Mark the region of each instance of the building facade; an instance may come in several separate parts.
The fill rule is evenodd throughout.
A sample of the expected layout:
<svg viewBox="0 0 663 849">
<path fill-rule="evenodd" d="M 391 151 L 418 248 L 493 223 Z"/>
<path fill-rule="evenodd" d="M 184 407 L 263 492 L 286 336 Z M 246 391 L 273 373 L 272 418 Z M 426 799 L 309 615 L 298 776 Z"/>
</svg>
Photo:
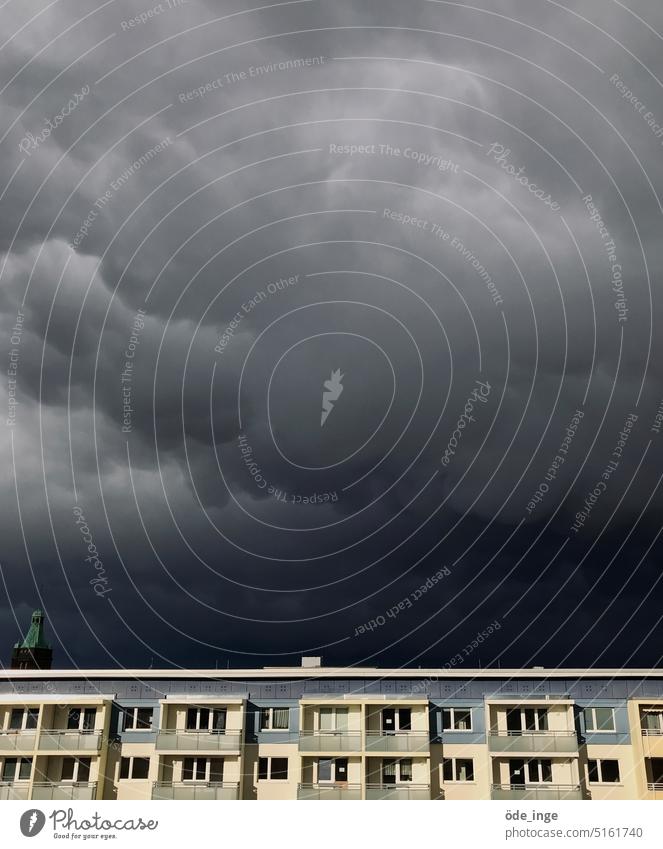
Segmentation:
<svg viewBox="0 0 663 849">
<path fill-rule="evenodd" d="M 0 671 L 0 799 L 45 800 L 93 799 L 310 800 L 458 800 L 663 799 L 663 670 L 425 670 L 322 667 L 317 658 L 304 658 L 300 667 L 241 670 L 97 670 L 83 671 L 15 669 Z"/>
</svg>

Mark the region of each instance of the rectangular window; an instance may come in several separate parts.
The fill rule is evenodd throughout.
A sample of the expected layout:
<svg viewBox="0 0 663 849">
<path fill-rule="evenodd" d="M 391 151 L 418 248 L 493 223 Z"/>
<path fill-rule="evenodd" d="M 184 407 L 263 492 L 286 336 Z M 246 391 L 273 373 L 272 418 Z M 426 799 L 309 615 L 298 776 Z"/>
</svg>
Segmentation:
<svg viewBox="0 0 663 849">
<path fill-rule="evenodd" d="M 96 708 L 85 708 L 83 713 L 82 726 L 81 730 L 86 731 L 93 731 L 95 727 L 96 719 Z"/>
<path fill-rule="evenodd" d="M 288 776 L 288 759 L 279 757 L 266 757 L 259 758 L 258 767 L 258 780 L 287 780 Z"/>
<path fill-rule="evenodd" d="M 6 758 L 3 765 L 2 780 L 5 782 L 13 782 L 15 779 L 17 763 L 17 758 Z"/>
<path fill-rule="evenodd" d="M 209 761 L 209 781 L 215 783 L 223 783 L 223 774 L 224 762 L 223 758 L 211 758 Z"/>
<path fill-rule="evenodd" d="M 90 772 L 91 760 L 90 758 L 80 758 L 78 761 L 78 767 L 76 779 L 78 782 L 85 783 L 89 781 Z"/>
<path fill-rule="evenodd" d="M 532 759 L 527 762 L 527 779 L 528 783 L 533 783 L 552 782 L 552 774 L 551 761 L 547 759 Z"/>
<path fill-rule="evenodd" d="M 399 708 L 398 713 L 398 726 L 401 731 L 411 730 L 411 708 Z"/>
<path fill-rule="evenodd" d="M 474 781 L 473 763 L 473 759 L 461 758 L 444 758 L 442 765 L 442 776 L 444 782 L 470 782 Z"/>
<path fill-rule="evenodd" d="M 412 782 L 412 759 L 401 759 L 399 762 L 400 781 L 405 782 Z"/>
<path fill-rule="evenodd" d="M 21 730 L 23 726 L 23 719 L 24 713 L 23 709 L 13 709 L 11 713 L 9 729 L 12 730 Z"/>
<path fill-rule="evenodd" d="M 39 708 L 28 708 L 26 714 L 26 722 L 25 726 L 26 730 L 32 730 L 36 729 L 38 725 L 39 715 Z"/>
<path fill-rule="evenodd" d="M 619 783 L 620 779 L 619 764 L 618 760 L 608 759 L 588 760 L 588 779 L 590 783 Z"/>
<path fill-rule="evenodd" d="M 324 707 L 320 707 L 318 712 L 319 724 L 319 730 L 326 732 L 345 732 L 348 728 L 348 719 L 349 713 L 347 707 L 340 708 Z"/>
<path fill-rule="evenodd" d="M 21 758 L 19 764 L 19 769 L 18 780 L 22 781 L 26 781 L 30 779 L 31 775 L 32 765 L 32 758 Z"/>
<path fill-rule="evenodd" d="M 318 760 L 318 782 L 328 782 L 332 780 L 332 759 L 328 758 L 322 758 Z"/>
<path fill-rule="evenodd" d="M 37 729 L 39 717 L 39 708 L 19 708 L 12 709 L 10 717 L 9 730 L 15 731 L 26 730 L 32 730 Z"/>
<path fill-rule="evenodd" d="M 289 708 L 262 708 L 260 712 L 260 731 L 271 730 L 287 730 L 289 727 Z"/>
<path fill-rule="evenodd" d="M 74 781 L 75 763 L 75 758 L 67 757 L 62 759 L 61 777 L 61 781 Z"/>
<path fill-rule="evenodd" d="M 607 707 L 584 708 L 585 730 L 594 733 L 601 732 L 614 732 L 615 728 L 614 709 Z"/>
<path fill-rule="evenodd" d="M 153 714 L 153 708 L 124 708 L 124 715 L 123 730 L 148 730 L 152 728 Z"/>
<path fill-rule="evenodd" d="M 69 710 L 67 720 L 67 729 L 70 730 L 79 729 L 80 713 L 77 708 L 73 708 Z"/>
<path fill-rule="evenodd" d="M 150 759 L 138 757 L 122 757 L 120 764 L 120 779 L 147 779 L 149 772 L 149 767 Z"/>
<path fill-rule="evenodd" d="M 654 735 L 660 735 L 663 729 L 663 711 L 646 710 L 641 714 L 641 728 L 643 732 Z"/>
<path fill-rule="evenodd" d="M 226 709 L 190 708 L 187 710 L 186 729 L 191 730 L 210 731 L 220 733 L 225 733 L 227 713 Z"/>
<path fill-rule="evenodd" d="M 472 718 L 471 709 L 467 708 L 444 708 L 442 712 L 443 724 L 443 730 L 448 731 L 472 731 Z"/>
</svg>

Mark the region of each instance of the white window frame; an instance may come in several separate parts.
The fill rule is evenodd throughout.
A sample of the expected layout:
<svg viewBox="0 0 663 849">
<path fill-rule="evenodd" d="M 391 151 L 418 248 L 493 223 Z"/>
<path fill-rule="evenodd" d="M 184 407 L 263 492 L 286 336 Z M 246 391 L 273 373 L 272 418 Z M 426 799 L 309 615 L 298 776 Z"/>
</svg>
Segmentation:
<svg viewBox="0 0 663 849">
<path fill-rule="evenodd" d="M 39 706 L 28 706 L 20 708 L 13 708 L 8 712 L 7 723 L 7 727 L 5 730 L 9 733 L 16 733 L 20 731 L 29 731 L 36 732 L 40 726 L 41 710 Z M 11 718 L 13 711 L 22 710 L 21 728 L 15 729 L 11 729 Z M 27 729 L 27 720 L 29 711 L 37 711 L 37 725 L 33 728 Z"/>
<path fill-rule="evenodd" d="M 545 785 L 553 783 L 552 758 L 530 758 L 525 760 L 525 772 L 527 780 L 527 784 Z M 543 767 L 542 765 L 544 761 L 550 764 L 550 781 L 543 779 Z M 537 777 L 535 780 L 531 778 L 532 765 L 535 765 Z"/>
<path fill-rule="evenodd" d="M 153 730 L 154 724 L 154 713 L 153 709 L 147 706 L 136 706 L 134 707 L 122 707 L 121 709 L 123 713 L 122 724 L 122 732 L 142 732 L 144 733 Z M 138 710 L 151 710 L 151 721 L 149 727 L 145 728 L 141 727 L 137 727 L 138 717 Z M 132 727 L 127 727 L 126 722 L 126 717 L 131 714 L 133 718 L 133 723 Z"/>
<path fill-rule="evenodd" d="M 223 733 L 227 730 L 228 712 L 226 707 L 220 706 L 212 706 L 208 707 L 203 705 L 201 706 L 191 706 L 186 709 L 185 722 L 185 730 L 191 732 L 199 731 L 206 732 Z M 225 726 L 223 730 L 219 730 L 213 727 L 214 711 L 220 712 L 225 711 Z M 190 710 L 196 710 L 196 723 L 195 728 L 188 728 L 188 715 Z M 201 710 L 208 710 L 207 726 L 201 726 Z"/>
<path fill-rule="evenodd" d="M 663 734 L 663 708 L 642 708 L 640 716 L 640 725 L 642 731 L 652 733 L 652 731 L 657 732 L 659 734 Z M 658 729 L 649 729 L 644 727 L 642 723 L 645 716 L 652 716 L 652 715 L 657 717 L 658 721 Z"/>
<path fill-rule="evenodd" d="M 86 705 L 88 706 L 70 706 L 67 710 L 67 730 L 73 732 L 90 733 L 94 731 L 95 729 L 98 712 L 96 706 Z M 95 714 L 94 718 L 95 720 L 93 728 L 88 730 L 83 727 L 84 723 L 85 713 L 86 710 L 94 710 Z M 69 714 L 73 711 L 77 711 L 79 715 L 78 718 L 78 728 L 69 728 L 68 726 Z"/>
<path fill-rule="evenodd" d="M 397 785 L 402 784 L 409 785 L 413 784 L 413 760 L 410 756 L 403 758 L 391 758 L 383 759 L 380 768 L 380 774 L 382 782 L 386 786 L 384 779 L 384 761 L 394 761 L 395 769 L 395 784 Z M 411 777 L 407 779 L 402 778 L 402 761 L 409 762 L 410 768 L 409 772 Z"/>
<path fill-rule="evenodd" d="M 583 713 L 585 728 L 586 733 L 598 734 L 613 734 L 616 732 L 615 711 L 614 707 L 596 706 L 583 708 Z M 600 729 L 596 728 L 597 723 L 596 718 L 596 709 L 607 710 L 611 711 L 612 721 L 612 728 L 604 728 Z M 593 728 L 588 727 L 587 722 L 587 717 L 590 712 L 592 717 Z"/>
<path fill-rule="evenodd" d="M 92 758 L 88 756 L 84 758 L 79 758 L 75 756 L 67 755 L 62 758 L 61 769 L 64 764 L 64 761 L 71 758 L 74 762 L 72 778 L 68 779 L 61 778 L 59 782 L 67 784 L 73 784 L 79 781 L 78 775 L 79 771 L 80 763 L 82 759 L 89 761 L 88 777 L 84 783 L 89 783 L 90 780 L 89 775 L 91 774 L 92 766 Z"/>
<path fill-rule="evenodd" d="M 348 732 L 349 728 L 349 708 L 345 707 L 331 706 L 325 705 L 319 707 L 316 712 L 317 732 L 324 733 Z M 323 710 L 330 711 L 332 719 L 331 729 L 322 728 L 321 720 Z M 339 712 L 346 717 L 345 728 L 339 728 L 338 718 Z"/>
<path fill-rule="evenodd" d="M 476 783 L 475 774 L 474 757 L 458 756 L 460 757 L 444 757 L 440 766 L 441 784 L 472 784 Z M 472 764 L 472 779 L 464 780 L 457 777 L 458 775 L 457 761 L 470 761 Z M 451 763 L 452 779 L 444 779 L 444 761 Z"/>
<path fill-rule="evenodd" d="M 26 779 L 19 778 L 20 773 L 21 761 L 26 760 L 30 762 L 30 774 L 32 774 L 34 760 L 32 756 L 26 756 L 18 754 L 18 755 L 3 756 L 2 761 L 2 768 L 0 771 L 0 781 L 13 783 L 30 782 L 30 776 Z M 4 779 L 5 765 L 8 760 L 16 760 L 14 775 L 12 779 Z"/>
<path fill-rule="evenodd" d="M 290 706 L 271 706 L 267 707 L 259 707 L 259 730 L 261 733 L 266 732 L 285 732 L 290 730 L 291 720 L 291 713 Z M 275 728 L 273 727 L 274 717 L 274 712 L 277 710 L 286 710 L 288 713 L 288 723 L 287 727 L 280 728 L 282 727 Z M 263 712 L 268 710 L 268 715 L 269 717 L 267 726 L 264 728 L 262 724 Z"/>
<path fill-rule="evenodd" d="M 278 755 L 261 755 L 256 764 L 256 781 L 265 781 L 283 783 L 290 781 L 291 773 L 291 768 L 290 759 L 288 756 Z M 274 759 L 285 760 L 287 763 L 287 778 L 272 778 L 272 763 Z M 267 760 L 267 778 L 259 778 L 259 760 L 261 759 Z"/>
<path fill-rule="evenodd" d="M 182 763 L 182 783 L 199 783 L 203 782 L 208 783 L 211 781 L 211 760 L 219 760 L 223 763 L 222 770 L 222 777 L 225 770 L 225 759 L 211 756 L 199 756 L 193 755 L 183 758 Z M 184 778 L 184 762 L 190 758 L 194 761 L 193 778 Z M 199 761 L 204 761 L 204 776 L 199 776 Z M 221 782 L 223 782 L 223 776 Z"/>
<path fill-rule="evenodd" d="M 587 783 L 593 786 L 598 784 L 610 786 L 613 786 L 622 784 L 622 772 L 619 758 L 608 757 L 610 758 L 588 758 L 587 769 Z M 613 761 L 617 763 L 618 779 L 617 781 L 603 781 L 603 761 Z M 598 781 L 591 781 L 590 776 L 589 761 L 595 761 L 597 765 Z"/>
<path fill-rule="evenodd" d="M 473 731 L 473 709 L 470 707 L 465 707 L 460 706 L 456 707 L 442 707 L 442 729 L 443 733 L 467 733 Z M 465 729 L 459 729 L 455 727 L 456 722 L 455 713 L 456 711 L 469 712 L 469 728 Z M 451 720 L 451 728 L 444 728 L 444 712 L 446 711 L 450 712 Z"/>
</svg>

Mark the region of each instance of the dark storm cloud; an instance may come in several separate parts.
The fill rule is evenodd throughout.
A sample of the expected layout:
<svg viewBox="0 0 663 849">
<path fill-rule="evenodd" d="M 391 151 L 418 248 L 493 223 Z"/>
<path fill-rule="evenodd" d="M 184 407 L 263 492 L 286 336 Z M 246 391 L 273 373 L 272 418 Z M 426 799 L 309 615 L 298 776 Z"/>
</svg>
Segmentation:
<svg viewBox="0 0 663 849">
<path fill-rule="evenodd" d="M 16 426 L 7 429 L 3 460 L 17 474 L 2 511 L 7 605 L 22 611 L 40 594 L 71 662 L 131 662 L 137 633 L 139 658 L 186 663 L 322 649 L 344 661 L 444 660 L 493 619 L 503 624 L 481 661 L 557 662 L 573 651 L 590 663 L 609 641 L 604 618 L 584 642 L 586 617 L 599 617 L 610 598 L 625 621 L 642 600 L 637 584 L 652 586 L 661 501 L 657 434 L 650 431 L 661 393 L 658 293 L 661 270 L 661 147 L 644 113 L 663 119 L 658 39 L 618 5 L 585 0 L 564 11 L 550 3 L 518 4 L 504 0 L 484 13 L 445 3 L 297 2 L 254 13 L 214 2 L 158 11 L 142 20 L 135 4 L 116 2 L 99 11 L 54 5 L 21 30 L 38 6 L 2 7 L 3 30 L 16 34 L 0 51 L 3 78 L 0 236 L 2 335 L 18 353 Z M 108 599 L 95 598 L 72 508 L 78 499 L 113 586 Z M 629 414 L 638 411 L 616 471 L 578 534 L 570 526 L 604 472 Z M 410 610 L 359 638 L 356 627 L 382 615 L 445 565 L 452 572 Z M 632 640 L 608 659 L 624 663 L 657 621 L 652 598 L 640 611 Z M 340 368 L 345 386 L 323 428 L 320 423 L 323 383 Z M 479 378 L 491 385 L 487 403 L 474 400 L 473 421 L 454 431 Z M 582 198 L 590 193 L 615 245 L 613 262 Z M 629 320 L 620 323 L 610 265 L 621 265 Z M 577 409 L 584 415 L 551 479 L 549 472 Z M 638 112 L 610 79 L 617 74 L 647 107 Z M 638 14 L 660 29 L 660 9 L 642 2 Z M 550 197 L 548 204 L 516 180 L 508 165 Z M 13 616 L 3 614 L 1 633 L 14 639 Z M 83 647 L 73 639 L 79 626 L 94 634 Z M 19 346 L 10 342 L 17 319 L 23 328 Z M 90 90 L 65 117 L 72 96 Z M 439 462 L 454 437 L 452 462 Z M 40 141 L 46 119 L 58 126 Z"/>
</svg>

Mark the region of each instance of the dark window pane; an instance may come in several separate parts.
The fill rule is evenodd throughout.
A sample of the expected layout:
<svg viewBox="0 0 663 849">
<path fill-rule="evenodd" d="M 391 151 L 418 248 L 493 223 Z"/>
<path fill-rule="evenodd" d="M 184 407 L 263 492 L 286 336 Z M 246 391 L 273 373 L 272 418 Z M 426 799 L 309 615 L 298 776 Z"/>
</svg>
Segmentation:
<svg viewBox="0 0 663 849">
<path fill-rule="evenodd" d="M 194 758 L 185 758 L 183 763 L 182 776 L 182 780 L 193 780 Z"/>
<path fill-rule="evenodd" d="M 524 709 L 525 725 L 525 729 L 530 731 L 535 730 L 535 713 L 534 709 Z"/>
<path fill-rule="evenodd" d="M 187 711 L 186 728 L 189 730 L 195 730 L 197 726 L 197 718 L 198 712 L 196 708 L 189 708 Z"/>
<path fill-rule="evenodd" d="M 539 730 L 544 731 L 548 730 L 548 713 L 547 709 L 543 708 L 538 710 L 538 716 Z"/>
<path fill-rule="evenodd" d="M 223 782 L 223 774 L 224 760 L 221 758 L 212 758 L 210 761 L 210 772 L 209 781 L 221 783 Z"/>
<path fill-rule="evenodd" d="M 603 760 L 601 763 L 601 779 L 603 782 L 616 783 L 620 781 L 618 760 Z"/>
<path fill-rule="evenodd" d="M 411 708 L 400 708 L 398 712 L 399 716 L 399 730 L 411 730 Z"/>
<path fill-rule="evenodd" d="M 26 725 L 26 729 L 36 729 L 38 725 L 39 713 L 39 708 L 29 708 L 27 711 Z"/>
<path fill-rule="evenodd" d="M 90 770 L 90 766 L 91 762 L 90 758 L 80 758 L 78 764 L 78 768 L 77 781 L 85 783 L 89 781 Z"/>
<path fill-rule="evenodd" d="M 259 758 L 258 765 L 258 780 L 264 780 L 268 778 L 268 758 Z"/>
<path fill-rule="evenodd" d="M 471 711 L 464 709 L 456 709 L 454 716 L 454 728 L 457 730 L 471 730 Z"/>
<path fill-rule="evenodd" d="M 260 711 L 260 729 L 265 730 L 270 728 L 270 708 L 262 708 Z"/>
<path fill-rule="evenodd" d="M 4 781 L 14 781 L 15 777 L 17 762 L 17 758 L 6 758 L 4 761 L 2 779 Z"/>
<path fill-rule="evenodd" d="M 130 758 L 122 757 L 120 764 L 120 779 L 128 779 L 129 777 Z"/>
<path fill-rule="evenodd" d="M 152 720 L 153 712 L 151 708 L 139 708 L 137 712 L 137 720 L 136 727 L 142 729 L 150 729 L 152 725 Z"/>
<path fill-rule="evenodd" d="M 19 768 L 19 773 L 18 780 L 29 780 L 31 775 L 32 762 L 32 758 L 21 758 Z"/>
<path fill-rule="evenodd" d="M 590 782 L 598 782 L 599 780 L 597 762 L 596 760 L 588 760 L 588 774 Z"/>
<path fill-rule="evenodd" d="M 453 763 L 451 759 L 446 759 L 446 757 L 443 761 L 443 781 L 453 781 Z"/>
<path fill-rule="evenodd" d="M 615 731 L 614 718 L 614 714 L 612 708 L 595 708 L 596 724 L 596 730 L 605 731 Z"/>
<path fill-rule="evenodd" d="M 96 718 L 96 708 L 87 708 L 84 710 L 83 723 L 83 730 L 90 731 L 94 730 Z"/>
<path fill-rule="evenodd" d="M 10 724 L 10 730 L 19 730 L 22 728 L 23 718 L 24 713 L 23 709 L 13 709 L 11 713 Z"/>
<path fill-rule="evenodd" d="M 77 708 L 73 708 L 69 710 L 67 720 L 67 729 L 73 730 L 79 728 L 80 713 Z"/>
<path fill-rule="evenodd" d="M 545 782 L 552 782 L 552 775 L 551 760 L 541 760 L 541 780 Z"/>
<path fill-rule="evenodd" d="M 456 764 L 456 777 L 458 781 L 474 781 L 473 768 L 473 759 L 457 759 Z"/>
<path fill-rule="evenodd" d="M 321 758 L 318 762 L 318 781 L 331 781 L 332 775 L 332 759 L 328 758 Z"/>
<path fill-rule="evenodd" d="M 213 711 L 212 722 L 212 726 L 213 730 L 221 732 L 226 730 L 226 725 L 227 711 L 224 709 L 218 709 Z"/>
<path fill-rule="evenodd" d="M 199 725 L 200 729 L 206 730 L 209 729 L 209 714 L 210 712 L 208 708 L 200 708 L 200 714 Z"/>
<path fill-rule="evenodd" d="M 285 781 L 288 777 L 288 758 L 271 758 L 271 779 L 275 780 L 279 779 Z"/>
<path fill-rule="evenodd" d="M 450 730 L 452 726 L 451 711 L 450 709 L 443 709 L 442 714 L 442 724 L 443 730 Z"/>
<path fill-rule="evenodd" d="M 123 730 L 132 730 L 134 727 L 134 709 L 125 709 L 123 715 Z"/>
<path fill-rule="evenodd" d="M 149 758 L 138 758 L 134 757 L 133 762 L 132 778 L 137 779 L 144 779 L 148 777 L 149 771 Z"/>
<path fill-rule="evenodd" d="M 412 781 L 412 763 L 411 759 L 402 759 L 400 762 L 400 781 Z"/>
<path fill-rule="evenodd" d="M 61 780 L 66 781 L 73 780 L 74 776 L 75 759 L 68 757 L 62 760 Z"/>
</svg>

